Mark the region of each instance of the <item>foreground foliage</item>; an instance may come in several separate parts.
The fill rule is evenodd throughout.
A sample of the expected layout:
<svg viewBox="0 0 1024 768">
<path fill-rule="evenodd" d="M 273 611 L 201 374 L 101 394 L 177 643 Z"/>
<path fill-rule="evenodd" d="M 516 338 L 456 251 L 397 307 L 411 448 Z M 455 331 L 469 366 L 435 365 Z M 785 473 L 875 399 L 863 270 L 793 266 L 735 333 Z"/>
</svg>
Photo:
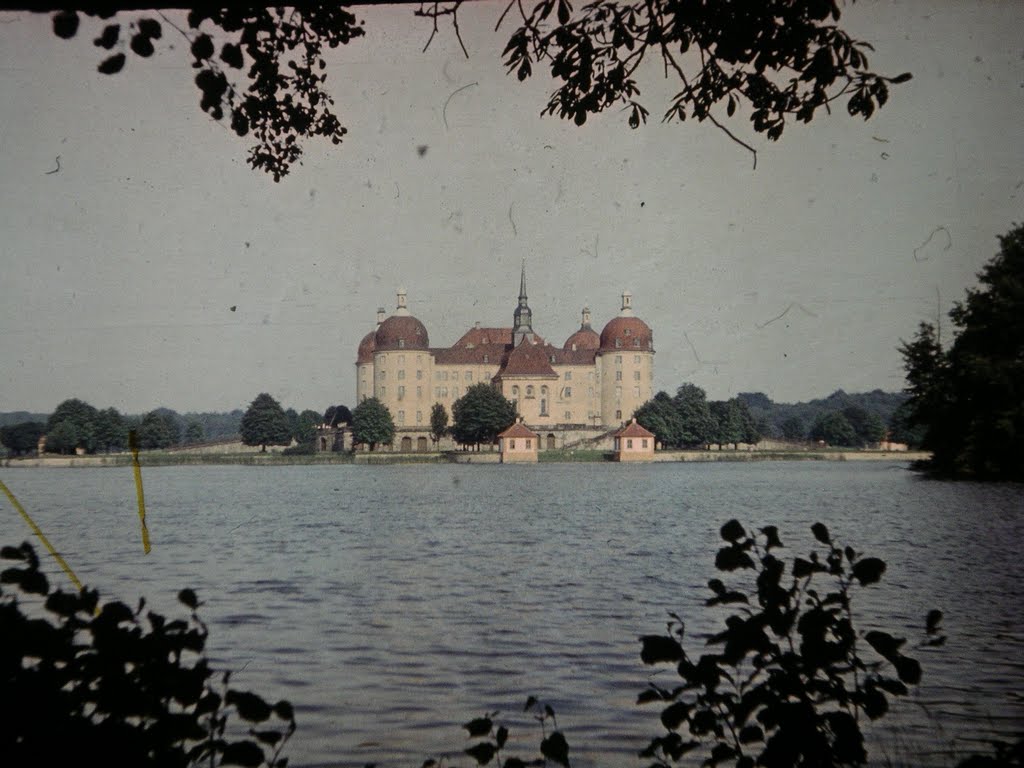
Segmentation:
<svg viewBox="0 0 1024 768">
<path fill-rule="evenodd" d="M 159 766 L 163 768 L 228 765 L 285 768 L 287 761 L 280 753 L 296 727 L 292 705 L 284 699 L 272 705 L 255 693 L 230 688 L 227 672 L 216 686 L 204 649 L 208 631 L 196 613 L 199 602 L 192 589 L 181 590 L 178 600 L 190 610 L 188 619 L 169 620 L 140 604 L 134 612 L 122 602 L 100 603 L 97 592 L 86 589 L 74 594 L 51 589 L 33 548 L 27 542 L 18 547 L 3 547 L 0 558 L 17 563 L 0 572 L 0 692 L 0 753 L 8 766 L 80 765 L 84 756 L 114 766 Z M 249 726 L 247 735 L 236 737 L 228 727 L 239 720 Z"/>
<path fill-rule="evenodd" d="M 938 474 L 988 479 L 1024 480 L 1024 293 L 1024 226 L 1017 226 L 1000 239 L 1001 251 L 978 273 L 980 288 L 968 290 L 965 301 L 957 302 L 949 314 L 957 332 L 951 346 L 944 349 L 939 329 L 928 323 L 922 323 L 914 340 L 901 346 L 908 383 L 907 421 L 924 429 L 923 447 L 932 451 L 932 467 Z"/>
<path fill-rule="evenodd" d="M 906 640 L 880 630 L 858 632 L 854 625 L 852 603 L 856 592 L 881 580 L 886 563 L 834 542 L 824 524 L 816 523 L 811 529 L 822 550 L 787 562 L 774 554 L 782 545 L 775 526 L 748 533 L 735 519 L 720 528 L 725 545 L 718 551 L 715 563 L 718 570 L 739 576 L 749 572 L 748 586 L 728 586 L 717 577 L 707 582 L 712 595 L 704 604 L 735 606 L 736 612 L 726 618 L 725 629 L 707 640 L 708 650 L 694 658 L 684 648 L 685 622 L 673 613 L 665 635 L 643 635 L 641 659 L 647 664 L 675 664 L 681 684 L 671 687 L 653 684 L 639 695 L 638 702 L 663 704 L 660 717 L 667 733 L 652 740 L 641 756 L 653 759 L 656 766 L 676 765 L 692 752 L 706 753 L 705 765 L 731 764 L 737 768 L 860 765 L 868 760 L 860 723 L 885 716 L 891 698 L 905 695 L 921 679 L 920 663 L 902 653 Z M 932 611 L 927 618 L 927 644 L 941 644 L 940 612 Z"/>
<path fill-rule="evenodd" d="M 867 56 L 871 44 L 853 38 L 838 26 L 842 11 L 836 0 L 761 0 L 757 3 L 644 0 L 589 3 L 576 8 L 567 0 L 509 3 L 496 25 L 517 16 L 503 54 L 506 67 L 522 81 L 533 75 L 535 67 L 547 67 L 557 87 L 543 111 L 582 124 L 591 116 L 609 109 L 623 110 L 632 129 L 645 123 L 650 110 L 640 101 L 640 75 L 655 72 L 675 82 L 678 90 L 664 110 L 664 120 L 710 122 L 754 154 L 754 150 L 725 127 L 724 122 L 746 118 L 753 131 L 775 141 L 791 121 L 810 122 L 818 111 L 842 99 L 849 114 L 866 119 L 887 102 L 890 85 L 911 79 L 907 73 L 890 78 L 870 71 Z M 198 4 L 176 23 L 162 13 L 118 14 L 81 4 L 85 16 L 97 16 L 92 43 L 103 51 L 96 69 L 107 76 L 121 72 L 130 57 L 150 58 L 160 46 L 171 49 L 180 37 L 194 69 L 201 109 L 215 120 L 227 122 L 237 135 L 253 140 L 247 162 L 279 181 L 301 157 L 305 140 L 320 136 L 338 145 L 346 135 L 326 85 L 326 51 L 365 37 L 364 22 L 341 5 L 208 9 Z M 462 0 L 418 4 L 415 15 L 432 20 L 431 44 L 441 19 L 450 19 L 454 34 L 466 52 L 457 19 Z M 71 6 L 53 15 L 53 33 L 64 39 L 76 37 L 82 18 Z M 657 67 L 640 66 L 652 58 Z"/>
</svg>

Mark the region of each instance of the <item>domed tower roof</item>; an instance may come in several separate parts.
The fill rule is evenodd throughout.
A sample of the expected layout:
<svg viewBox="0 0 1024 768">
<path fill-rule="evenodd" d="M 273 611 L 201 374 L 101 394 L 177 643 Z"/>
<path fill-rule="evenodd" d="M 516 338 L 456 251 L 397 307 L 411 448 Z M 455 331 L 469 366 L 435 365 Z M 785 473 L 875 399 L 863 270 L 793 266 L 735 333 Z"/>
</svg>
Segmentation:
<svg viewBox="0 0 1024 768">
<path fill-rule="evenodd" d="M 406 305 L 406 294 L 404 289 L 399 289 L 398 294 L 398 305 L 394 314 L 382 322 L 374 334 L 375 351 L 381 351 L 403 349 L 426 350 L 429 346 L 429 340 L 426 328 L 419 320 L 410 314 Z"/>
<path fill-rule="evenodd" d="M 563 349 L 572 351 L 581 350 L 597 350 L 600 346 L 600 338 L 598 334 L 591 326 L 589 308 L 584 308 L 582 312 L 582 321 L 580 329 L 574 333 L 568 338 L 563 346 Z"/>
<path fill-rule="evenodd" d="M 632 295 L 627 291 L 622 294 L 622 308 L 619 316 L 609 321 L 605 326 L 600 336 L 600 350 L 630 349 L 653 352 L 653 335 L 649 325 L 633 315 L 631 303 Z"/>
<path fill-rule="evenodd" d="M 376 329 L 379 329 L 385 318 L 385 311 L 383 307 L 379 307 L 377 311 L 377 321 L 376 328 L 365 335 L 359 343 L 357 354 L 357 364 L 372 363 L 375 349 L 375 339 Z"/>
</svg>

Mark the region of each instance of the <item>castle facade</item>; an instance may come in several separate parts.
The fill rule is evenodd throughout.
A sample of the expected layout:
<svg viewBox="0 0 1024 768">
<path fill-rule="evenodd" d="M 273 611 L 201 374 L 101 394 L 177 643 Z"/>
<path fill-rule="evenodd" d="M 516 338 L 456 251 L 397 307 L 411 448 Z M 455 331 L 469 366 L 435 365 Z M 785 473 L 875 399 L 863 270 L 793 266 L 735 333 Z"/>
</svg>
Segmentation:
<svg viewBox="0 0 1024 768">
<path fill-rule="evenodd" d="M 405 289 L 398 290 L 396 310 L 387 318 L 383 309 L 378 310 L 376 328 L 367 333 L 359 344 L 356 362 L 356 402 L 375 396 L 389 409 L 396 426 L 396 450 L 426 450 L 432 405 L 440 402 L 451 416 L 452 406 L 474 383 L 489 383 L 515 404 L 523 423 L 543 437 L 543 448 L 561 447 L 620 428 L 653 393 L 653 335 L 650 327 L 633 313 L 631 293 L 623 292 L 620 313 L 606 323 L 600 333 L 592 328 L 589 308 L 583 308 L 581 326 L 560 346 L 552 345 L 535 332 L 526 291 L 525 265 L 511 327 L 471 327 L 451 347 L 431 347 L 427 329 L 408 309 Z"/>
</svg>

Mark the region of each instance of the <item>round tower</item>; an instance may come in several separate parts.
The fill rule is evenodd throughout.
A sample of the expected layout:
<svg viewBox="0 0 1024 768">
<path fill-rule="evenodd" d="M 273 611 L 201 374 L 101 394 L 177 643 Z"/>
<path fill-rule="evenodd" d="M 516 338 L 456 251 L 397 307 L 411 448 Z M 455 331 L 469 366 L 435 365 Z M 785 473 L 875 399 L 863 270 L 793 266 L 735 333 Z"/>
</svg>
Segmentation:
<svg viewBox="0 0 1024 768">
<path fill-rule="evenodd" d="M 600 379 L 602 422 L 604 426 L 618 426 L 630 419 L 634 411 L 653 396 L 653 360 L 654 352 L 652 331 L 644 321 L 634 315 L 632 304 L 632 293 L 624 291 L 619 315 L 608 322 L 600 334 L 597 356 Z"/>
</svg>

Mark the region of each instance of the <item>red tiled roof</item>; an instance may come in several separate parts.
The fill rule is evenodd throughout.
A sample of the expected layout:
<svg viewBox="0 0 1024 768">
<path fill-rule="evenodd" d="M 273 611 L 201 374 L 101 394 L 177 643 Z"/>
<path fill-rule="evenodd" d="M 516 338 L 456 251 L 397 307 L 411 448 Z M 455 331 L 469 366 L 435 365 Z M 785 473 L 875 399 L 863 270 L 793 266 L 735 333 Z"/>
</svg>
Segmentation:
<svg viewBox="0 0 1024 768">
<path fill-rule="evenodd" d="M 539 438 L 538 434 L 532 431 L 519 421 L 498 435 L 498 438 L 514 438 L 518 437 L 533 438 Z"/>
<path fill-rule="evenodd" d="M 375 348 L 375 331 L 371 331 L 364 336 L 359 345 L 357 355 L 357 364 L 368 363 L 373 363 L 373 355 Z"/>
<path fill-rule="evenodd" d="M 614 433 L 613 437 L 639 438 L 652 438 L 656 435 L 637 423 L 634 420 L 621 429 Z"/>
<path fill-rule="evenodd" d="M 615 349 L 653 351 L 653 335 L 649 326 L 637 317 L 628 316 L 624 317 L 620 316 L 612 319 L 605 326 L 600 336 L 600 347 L 602 351 Z"/>
<path fill-rule="evenodd" d="M 508 350 L 505 345 L 497 344 L 483 344 L 478 346 L 466 347 L 455 346 L 448 348 L 437 348 L 430 350 L 434 356 L 435 364 L 489 364 L 497 366 L 501 364 Z"/>
<path fill-rule="evenodd" d="M 549 345 L 532 344 L 527 340 L 525 340 L 509 353 L 497 375 L 498 377 L 525 376 L 537 376 L 551 378 L 558 378 L 551 366 L 551 359 L 557 351 Z"/>
<path fill-rule="evenodd" d="M 430 344 L 425 326 L 416 318 L 410 315 L 393 315 L 382 322 L 375 334 L 375 347 L 376 351 L 399 349 L 411 349 L 426 350 Z"/>
<path fill-rule="evenodd" d="M 570 351 L 577 350 L 597 350 L 600 346 L 600 336 L 588 324 L 575 332 L 568 338 L 562 348 Z"/>
</svg>

